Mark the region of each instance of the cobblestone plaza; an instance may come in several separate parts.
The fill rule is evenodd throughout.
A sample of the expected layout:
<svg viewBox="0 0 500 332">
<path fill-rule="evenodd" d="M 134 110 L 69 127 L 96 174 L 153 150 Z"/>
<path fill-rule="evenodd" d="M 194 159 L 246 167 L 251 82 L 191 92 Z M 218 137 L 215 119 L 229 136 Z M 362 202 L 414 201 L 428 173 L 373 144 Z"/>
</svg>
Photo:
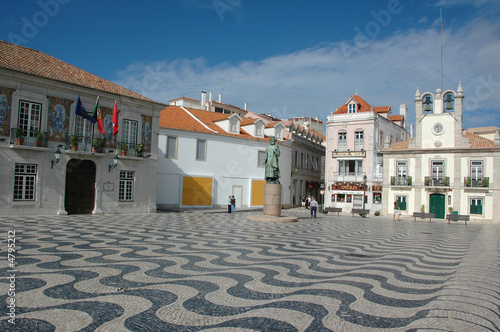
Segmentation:
<svg viewBox="0 0 500 332">
<path fill-rule="evenodd" d="M 235 215 L 219 213 L 161 213 L 155 214 L 0 217 L 1 235 L 1 310 L 0 331 L 332 331 L 500 331 L 500 225 L 451 223 L 408 219 L 393 222 L 391 217 L 357 217 L 318 214 L 318 218 L 312 220 L 304 209 L 291 209 L 283 212 L 300 218 L 297 223 L 260 223 L 246 220 L 249 212 L 239 212 Z"/>
</svg>

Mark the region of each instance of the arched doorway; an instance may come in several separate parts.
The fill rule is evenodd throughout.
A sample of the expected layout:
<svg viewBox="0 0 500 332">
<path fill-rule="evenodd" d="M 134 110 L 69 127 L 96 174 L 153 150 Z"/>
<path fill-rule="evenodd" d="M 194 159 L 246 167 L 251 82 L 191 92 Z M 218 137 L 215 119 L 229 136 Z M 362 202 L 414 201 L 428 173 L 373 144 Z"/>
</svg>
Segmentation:
<svg viewBox="0 0 500 332">
<path fill-rule="evenodd" d="M 70 214 L 91 214 L 94 208 L 95 192 L 95 187 L 96 167 L 94 162 L 89 160 L 72 159 L 67 163 L 66 172 L 65 201 L 65 210 Z"/>
<path fill-rule="evenodd" d="M 429 211 L 430 213 L 434 213 L 435 217 L 435 218 L 444 219 L 445 217 L 445 195 L 441 194 L 432 194 L 430 195 L 429 204 Z"/>
</svg>

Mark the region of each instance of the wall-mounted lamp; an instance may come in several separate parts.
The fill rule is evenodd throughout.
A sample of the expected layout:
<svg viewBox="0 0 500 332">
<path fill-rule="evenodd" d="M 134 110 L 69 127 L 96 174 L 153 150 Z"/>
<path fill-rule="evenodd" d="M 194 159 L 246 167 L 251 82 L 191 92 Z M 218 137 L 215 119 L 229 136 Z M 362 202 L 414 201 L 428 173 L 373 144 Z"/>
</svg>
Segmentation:
<svg viewBox="0 0 500 332">
<path fill-rule="evenodd" d="M 119 160 L 118 155 L 115 155 L 114 159 L 113 157 L 113 165 L 109 165 L 109 172 L 113 169 L 118 166 L 118 162 Z"/>
<path fill-rule="evenodd" d="M 61 152 L 58 147 L 55 152 L 55 160 L 51 160 L 51 169 L 53 169 L 54 165 L 58 163 L 60 161 L 61 153 Z"/>
</svg>

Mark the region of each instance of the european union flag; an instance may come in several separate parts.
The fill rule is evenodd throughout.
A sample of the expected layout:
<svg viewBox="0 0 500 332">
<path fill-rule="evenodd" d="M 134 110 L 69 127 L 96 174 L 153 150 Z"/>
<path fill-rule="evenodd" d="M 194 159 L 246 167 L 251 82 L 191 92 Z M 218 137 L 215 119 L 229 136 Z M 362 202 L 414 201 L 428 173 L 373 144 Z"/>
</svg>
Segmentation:
<svg viewBox="0 0 500 332">
<path fill-rule="evenodd" d="M 90 121 L 94 124 L 96 123 L 96 119 L 93 118 L 92 115 L 87 112 L 82 103 L 79 95 L 75 109 L 75 114 L 80 116 Z"/>
</svg>

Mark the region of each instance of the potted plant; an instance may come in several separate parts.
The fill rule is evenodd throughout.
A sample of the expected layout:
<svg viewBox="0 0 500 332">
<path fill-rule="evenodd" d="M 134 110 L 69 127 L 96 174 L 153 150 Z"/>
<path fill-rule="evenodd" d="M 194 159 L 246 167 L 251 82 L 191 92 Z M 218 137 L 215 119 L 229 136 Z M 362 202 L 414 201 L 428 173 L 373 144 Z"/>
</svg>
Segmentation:
<svg viewBox="0 0 500 332">
<path fill-rule="evenodd" d="M 37 131 L 39 132 L 36 132 L 36 146 L 41 147 L 43 144 L 45 137 L 45 133 L 41 131 Z"/>
<path fill-rule="evenodd" d="M 453 210 L 454 211 L 453 207 L 449 206 L 451 207 L 448 208 L 449 214 L 453 214 Z"/>
<path fill-rule="evenodd" d="M 489 178 L 485 177 L 486 178 L 483 178 L 482 182 L 482 186 L 485 187 L 489 187 Z"/>
<path fill-rule="evenodd" d="M 141 144 L 136 144 L 135 147 L 136 156 L 139 157 L 140 157 L 143 150 L 143 145 Z"/>
<path fill-rule="evenodd" d="M 471 185 L 471 177 L 466 177 L 465 180 L 465 185 L 466 187 L 470 187 Z"/>
<path fill-rule="evenodd" d="M 124 156 L 127 154 L 128 150 L 128 143 L 124 142 L 120 145 L 121 154 Z"/>
<path fill-rule="evenodd" d="M 376 216 L 379 216 L 380 214 L 380 210 L 379 212 L 378 210 L 374 212 L 375 217 Z"/>
<path fill-rule="evenodd" d="M 18 145 L 22 145 L 24 143 L 24 139 L 26 135 L 26 131 L 25 130 L 21 128 L 17 128 L 16 131 L 16 142 Z"/>
<path fill-rule="evenodd" d="M 100 149 L 102 145 L 102 139 L 95 138 L 94 140 L 93 138 L 92 145 L 94 153 L 100 152 Z"/>
<path fill-rule="evenodd" d="M 73 151 L 77 151 L 78 150 L 78 146 L 82 139 L 80 136 L 72 135 L 70 138 L 70 144 L 72 148 Z"/>
<path fill-rule="evenodd" d="M 412 184 L 412 178 L 413 177 L 409 176 L 407 178 L 407 183 L 410 187 Z"/>
</svg>

